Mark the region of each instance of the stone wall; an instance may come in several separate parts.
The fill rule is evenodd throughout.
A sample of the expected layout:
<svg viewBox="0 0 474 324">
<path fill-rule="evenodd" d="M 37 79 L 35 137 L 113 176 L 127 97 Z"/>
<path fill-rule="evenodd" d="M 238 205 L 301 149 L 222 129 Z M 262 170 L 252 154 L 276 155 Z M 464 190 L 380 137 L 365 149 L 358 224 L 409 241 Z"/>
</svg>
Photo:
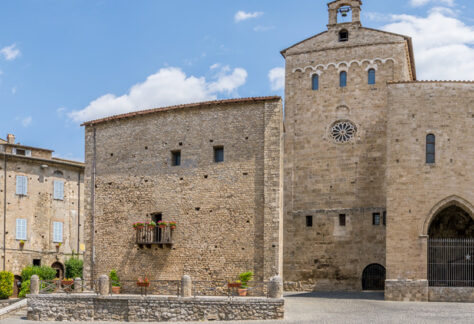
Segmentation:
<svg viewBox="0 0 474 324">
<path fill-rule="evenodd" d="M 372 262 L 385 266 L 385 226 L 372 226 L 372 214 L 377 211 L 382 214 L 386 206 L 386 159 L 387 81 L 412 79 L 408 37 L 362 27 L 358 22 L 330 25 L 329 29 L 282 52 L 286 60 L 285 114 L 284 245 L 284 277 L 286 289 L 319 290 L 360 290 L 363 269 Z M 349 121 L 357 128 L 354 138 L 346 143 L 336 143 L 331 135 L 331 128 L 337 121 Z M 376 70 L 376 84 L 368 85 L 368 71 L 371 67 Z M 347 87 L 339 87 L 339 74 L 342 70 L 347 72 Z M 349 41 L 339 42 L 338 33 L 342 28 L 349 31 Z M 312 90 L 312 77 L 315 73 L 319 75 L 319 90 Z M 313 227 L 305 227 L 305 216 L 313 216 Z M 339 226 L 339 214 L 346 214 L 346 226 Z"/>
<path fill-rule="evenodd" d="M 456 205 L 474 218 L 474 173 L 472 173 L 474 156 L 474 139 L 471 135 L 473 125 L 474 83 L 462 82 L 415 82 L 389 84 L 388 113 L 387 204 L 387 278 L 399 280 L 410 279 L 416 280 L 427 279 L 427 245 L 429 226 L 436 215 L 447 207 Z M 426 164 L 426 138 L 427 134 L 434 134 L 436 138 L 435 163 Z"/>
<path fill-rule="evenodd" d="M 282 107 L 280 98 L 269 99 L 217 102 L 177 108 L 167 108 L 151 113 L 86 126 L 86 187 L 91 189 L 91 177 L 94 155 L 94 128 L 96 151 L 96 176 L 92 191 L 88 191 L 86 199 L 87 217 L 86 231 L 87 249 L 85 275 L 90 278 L 117 268 L 120 279 L 135 281 L 138 276 L 146 276 L 151 280 L 179 280 L 185 273 L 197 281 L 235 280 L 240 272 L 252 270 L 256 281 L 262 281 L 281 273 L 282 256 L 281 220 L 282 188 Z M 179 225 L 173 233 L 173 245 L 144 247 L 136 244 L 133 223 L 139 221 L 150 221 L 155 213 L 161 213 L 164 221 L 176 221 Z M 224 146 L 224 163 L 213 162 L 214 146 Z M 171 151 L 181 150 L 181 166 L 172 166 Z M 93 216 L 91 200 L 93 194 L 96 202 Z"/>
<path fill-rule="evenodd" d="M 64 267 L 64 261 L 74 252 L 79 253 L 79 246 L 82 242 L 83 207 L 84 188 L 83 165 L 78 163 L 22 156 L 0 153 L 0 187 L 2 193 L 0 197 L 1 223 L 3 223 L 5 202 L 6 204 L 6 243 L 5 268 L 19 276 L 24 267 L 32 264 L 34 259 L 39 259 L 42 265 L 50 266 L 56 262 L 60 262 Z M 18 218 L 27 220 L 27 237 L 24 246 L 20 246 L 20 240 L 16 238 L 16 222 Z M 63 242 L 58 249 L 53 241 L 53 222 L 63 222 Z M 16 175 L 27 176 L 27 196 L 16 194 Z M 64 199 L 60 200 L 54 199 L 53 193 L 55 180 L 64 181 Z M 3 193 L 6 178 L 6 195 Z M 0 236 L 4 235 L 2 226 L 0 230 Z"/>
<path fill-rule="evenodd" d="M 284 318 L 284 300 L 280 299 L 235 297 L 231 299 L 223 297 L 208 297 L 188 298 L 153 296 L 133 296 L 129 295 L 101 296 L 84 294 L 70 295 L 37 295 L 28 297 L 28 311 L 27 316 L 28 320 L 43 321 L 116 321 L 144 322 L 173 321 L 235 320 L 275 320 Z"/>
<path fill-rule="evenodd" d="M 434 302 L 469 302 L 474 303 L 474 287 L 429 287 L 429 301 Z"/>
<path fill-rule="evenodd" d="M 385 283 L 385 300 L 392 301 L 428 301 L 428 280 L 413 280 L 409 279 L 403 280 L 387 279 Z"/>
</svg>

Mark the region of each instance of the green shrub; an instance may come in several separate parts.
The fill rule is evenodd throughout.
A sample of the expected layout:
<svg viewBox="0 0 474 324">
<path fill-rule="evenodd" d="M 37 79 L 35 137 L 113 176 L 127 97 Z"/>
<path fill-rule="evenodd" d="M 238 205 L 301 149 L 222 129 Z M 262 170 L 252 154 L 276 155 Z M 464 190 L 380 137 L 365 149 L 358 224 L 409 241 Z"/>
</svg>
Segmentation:
<svg viewBox="0 0 474 324">
<path fill-rule="evenodd" d="M 23 280 L 21 286 L 20 291 L 18 295 L 19 298 L 23 298 L 27 296 L 25 295 L 30 293 L 30 280 Z"/>
<path fill-rule="evenodd" d="M 39 279 L 42 280 L 52 280 L 56 278 L 56 270 L 50 267 L 46 266 L 29 266 L 23 269 L 21 274 L 23 282 L 30 279 L 32 275 L 38 275 Z"/>
<path fill-rule="evenodd" d="M 74 279 L 77 278 L 82 278 L 83 274 L 83 260 L 73 256 L 65 262 L 66 272 L 65 274 L 66 278 Z"/>
<path fill-rule="evenodd" d="M 13 273 L 6 271 L 1 271 L 0 274 L 0 299 L 8 299 L 11 295 L 12 297 L 13 291 L 14 277 Z"/>
<path fill-rule="evenodd" d="M 249 271 L 248 272 L 244 272 L 240 274 L 239 275 L 240 280 L 242 289 L 243 288 L 248 288 L 248 282 L 252 280 L 253 278 L 253 272 Z"/>
<path fill-rule="evenodd" d="M 116 270 L 111 270 L 109 274 L 109 279 L 113 287 L 119 287 L 121 286 L 119 278 Z"/>
</svg>

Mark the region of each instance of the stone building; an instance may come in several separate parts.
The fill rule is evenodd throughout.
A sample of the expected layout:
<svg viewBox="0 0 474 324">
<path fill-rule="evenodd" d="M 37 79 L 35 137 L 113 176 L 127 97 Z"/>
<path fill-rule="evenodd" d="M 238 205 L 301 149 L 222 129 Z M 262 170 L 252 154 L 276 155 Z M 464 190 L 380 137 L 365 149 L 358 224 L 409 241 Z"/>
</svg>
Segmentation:
<svg viewBox="0 0 474 324">
<path fill-rule="evenodd" d="M 386 300 L 474 300 L 474 175 L 473 171 L 474 82 L 417 81 L 411 37 L 361 26 L 360 16 L 362 0 L 337 0 L 328 3 L 329 20 L 327 30 L 281 51 L 286 63 L 285 82 L 284 154 L 277 148 L 282 135 L 278 98 L 250 99 L 189 105 L 134 113 L 86 123 L 86 182 L 93 192 L 87 198 L 89 227 L 87 231 L 88 255 L 94 275 L 122 266 L 122 274 L 129 278 L 143 271 L 159 279 L 176 279 L 185 272 L 202 280 L 228 277 L 246 269 L 254 270 L 263 281 L 275 274 L 282 274 L 288 290 L 386 290 Z M 142 248 L 135 241 L 131 222 L 152 219 L 155 215 L 180 222 L 171 247 Z M 229 164 L 210 164 L 215 144 L 230 148 Z M 182 166 L 173 168 L 176 151 L 183 155 Z M 266 158 L 267 143 L 271 143 L 271 154 Z M 283 203 L 277 194 L 283 185 Z M 283 258 L 283 271 L 278 270 Z"/>
<path fill-rule="evenodd" d="M 469 82 L 417 82 L 411 37 L 363 27 L 360 20 L 361 0 L 337 0 L 329 3 L 329 22 L 327 30 L 282 51 L 286 61 L 284 174 L 284 277 L 287 289 L 308 290 L 344 290 L 383 289 L 386 277 L 386 298 L 394 300 L 428 300 L 429 293 L 435 301 L 441 294 L 436 286 L 453 284 L 443 279 L 456 258 L 466 258 L 467 262 L 459 268 L 458 285 L 474 285 L 474 264 L 469 260 L 474 248 L 472 243 L 462 242 L 458 252 L 432 273 L 432 281 L 428 280 L 428 253 L 436 254 L 435 247 L 428 251 L 429 228 L 435 226 L 439 231 L 431 237 L 456 239 L 473 237 L 473 145 L 472 139 L 474 99 L 474 84 Z M 446 225 L 456 223 L 461 230 L 446 231 Z M 432 226 L 437 214 L 445 211 L 441 220 Z M 472 297 L 472 289 L 462 293 Z M 436 149 L 436 162 L 432 157 Z"/>
<path fill-rule="evenodd" d="M 255 280 L 262 281 L 281 273 L 282 261 L 281 209 L 282 199 L 282 106 L 280 97 L 265 97 L 217 101 L 155 109 L 110 117 L 85 123 L 86 162 L 85 185 L 89 189 L 86 193 L 87 222 L 85 231 L 87 254 L 85 258 L 86 276 L 95 278 L 116 268 L 122 282 L 131 281 L 132 287 L 139 276 L 154 280 L 180 280 L 185 273 L 195 281 L 236 280 L 239 273 L 249 270 L 255 272 Z M 177 229 L 133 229 L 132 223 L 149 221 L 177 222 Z"/>
<path fill-rule="evenodd" d="M 2 239 L 1 245 L 2 263 L 2 269 L 13 272 L 16 279 L 20 279 L 21 270 L 28 265 L 44 265 L 51 266 L 57 270 L 59 276 L 64 276 L 64 262 L 74 251 L 78 254 L 82 243 L 83 206 L 82 202 L 84 189 L 83 184 L 84 167 L 83 163 L 52 157 L 52 150 L 27 146 L 15 142 L 15 135 L 9 134 L 6 140 L 0 140 L 0 190 L 2 194 L 0 199 L 1 221 L 0 231 Z"/>
</svg>

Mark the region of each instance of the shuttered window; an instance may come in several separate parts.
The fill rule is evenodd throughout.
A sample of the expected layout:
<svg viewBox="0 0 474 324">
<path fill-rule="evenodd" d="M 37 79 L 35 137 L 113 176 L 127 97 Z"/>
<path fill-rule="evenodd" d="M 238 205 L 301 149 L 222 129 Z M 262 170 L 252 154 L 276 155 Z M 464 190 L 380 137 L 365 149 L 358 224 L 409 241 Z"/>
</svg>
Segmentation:
<svg viewBox="0 0 474 324">
<path fill-rule="evenodd" d="M 61 200 L 65 199 L 64 198 L 64 182 L 55 180 L 54 183 L 54 199 Z"/>
<path fill-rule="evenodd" d="M 27 195 L 27 177 L 25 176 L 18 176 L 20 175 L 16 176 L 16 194 L 19 195 Z"/>
<path fill-rule="evenodd" d="M 16 219 L 16 239 L 19 240 L 26 240 L 27 238 L 27 220 L 25 219 Z"/>
<path fill-rule="evenodd" d="M 56 243 L 61 243 L 63 240 L 63 223 L 61 222 L 53 222 L 53 242 Z"/>
</svg>

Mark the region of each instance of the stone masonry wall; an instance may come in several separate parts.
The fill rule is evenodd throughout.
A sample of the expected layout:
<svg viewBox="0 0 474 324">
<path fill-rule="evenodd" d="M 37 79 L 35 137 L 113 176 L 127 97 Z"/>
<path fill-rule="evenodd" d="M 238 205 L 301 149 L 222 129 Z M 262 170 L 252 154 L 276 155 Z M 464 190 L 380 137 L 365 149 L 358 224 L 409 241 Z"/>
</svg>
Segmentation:
<svg viewBox="0 0 474 324">
<path fill-rule="evenodd" d="M 402 36 L 361 27 L 357 24 L 346 23 L 330 26 L 329 30 L 295 45 L 283 52 L 286 61 L 285 116 L 284 243 L 284 277 L 286 289 L 311 290 L 360 290 L 362 273 L 365 267 L 373 262 L 385 266 L 385 226 L 372 226 L 372 214 L 377 211 L 382 215 L 386 205 L 386 119 L 387 81 L 411 79 L 407 39 Z M 331 127 L 338 121 L 351 121 L 355 126 L 357 131 L 352 141 L 341 144 L 334 141 L 330 134 Z M 338 32 L 344 28 L 349 31 L 349 41 L 338 42 Z M 368 85 L 368 71 L 371 67 L 376 69 L 376 84 Z M 342 70 L 347 72 L 347 87 L 339 87 L 339 74 Z M 319 74 L 319 90 L 312 90 L 311 78 L 314 73 Z M 339 214 L 346 214 L 346 226 L 339 226 Z M 305 216 L 313 216 L 313 227 L 306 227 Z"/>
<path fill-rule="evenodd" d="M 120 279 L 134 281 L 139 276 L 146 276 L 151 280 L 178 280 L 186 273 L 196 281 L 235 280 L 240 272 L 252 270 L 257 281 L 266 280 L 281 272 L 281 204 L 282 132 L 281 101 L 273 99 L 267 101 L 212 105 L 172 110 L 103 123 L 86 127 L 86 187 L 90 189 L 93 154 L 93 128 L 96 127 L 96 144 L 95 221 L 92 231 L 91 195 L 86 196 L 87 220 L 85 237 L 88 241 L 85 269 L 86 276 L 90 277 L 92 265 L 94 278 L 117 268 Z M 162 213 L 163 221 L 176 221 L 179 225 L 173 233 L 173 246 L 141 248 L 135 243 L 135 231 L 132 227 L 133 222 L 150 220 L 153 213 Z M 213 146 L 224 146 L 224 163 L 213 163 Z M 181 166 L 171 166 L 171 154 L 172 150 L 181 150 Z M 94 234 L 94 264 L 91 264 L 92 234 Z"/>
<path fill-rule="evenodd" d="M 96 295 L 76 295 L 40 295 L 28 297 L 28 319 L 38 321 L 125 321 L 136 322 L 181 321 L 230 320 L 269 320 L 284 319 L 284 299 L 254 298 L 241 298 L 209 297 L 187 298 L 152 296 L 134 296 L 128 295 L 100 297 Z"/>
<path fill-rule="evenodd" d="M 469 215 L 474 215 L 474 193 L 472 189 L 474 185 L 474 174 L 472 170 L 474 139 L 471 135 L 474 124 L 474 83 L 438 82 L 420 82 L 416 83 L 397 83 L 389 85 L 388 157 L 387 247 L 387 278 L 395 280 L 414 279 L 427 279 L 427 238 L 430 221 L 444 208 L 453 205 L 461 206 Z M 434 134 L 436 138 L 435 164 L 426 164 L 426 134 Z"/>
</svg>

